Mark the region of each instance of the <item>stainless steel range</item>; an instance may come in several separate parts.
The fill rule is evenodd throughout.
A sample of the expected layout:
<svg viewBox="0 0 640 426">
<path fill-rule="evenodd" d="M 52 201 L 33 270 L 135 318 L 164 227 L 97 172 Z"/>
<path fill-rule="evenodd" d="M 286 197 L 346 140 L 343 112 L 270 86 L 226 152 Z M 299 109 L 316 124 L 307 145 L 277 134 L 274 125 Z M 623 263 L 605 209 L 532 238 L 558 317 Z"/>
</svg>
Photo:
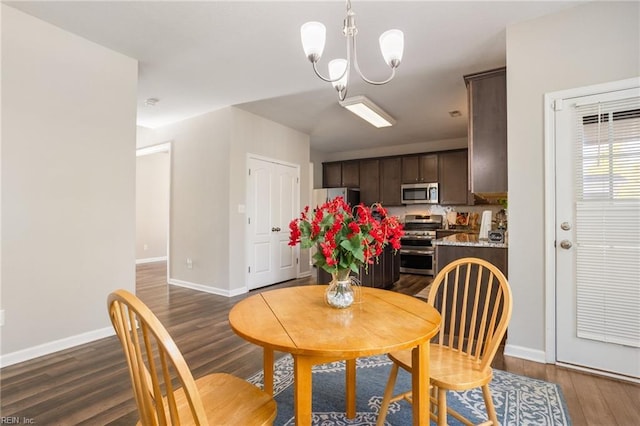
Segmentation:
<svg viewBox="0 0 640 426">
<path fill-rule="evenodd" d="M 404 235 L 401 239 L 400 259 L 401 263 L 400 270 L 401 273 L 407 273 L 425 275 L 434 275 L 434 249 L 432 242 L 436 237 L 436 230 L 442 228 L 443 219 L 443 215 L 405 215 L 404 226 Z"/>
</svg>

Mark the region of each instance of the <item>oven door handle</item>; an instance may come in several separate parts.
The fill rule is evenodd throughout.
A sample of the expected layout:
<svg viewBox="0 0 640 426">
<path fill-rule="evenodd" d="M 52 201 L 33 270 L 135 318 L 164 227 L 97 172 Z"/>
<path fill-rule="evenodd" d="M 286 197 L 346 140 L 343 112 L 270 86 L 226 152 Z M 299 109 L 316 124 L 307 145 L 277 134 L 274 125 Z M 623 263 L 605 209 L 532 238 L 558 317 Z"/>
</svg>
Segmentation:
<svg viewBox="0 0 640 426">
<path fill-rule="evenodd" d="M 432 255 L 434 254 L 434 250 L 418 250 L 404 249 L 400 249 L 400 254 L 408 254 L 427 255 Z"/>
</svg>

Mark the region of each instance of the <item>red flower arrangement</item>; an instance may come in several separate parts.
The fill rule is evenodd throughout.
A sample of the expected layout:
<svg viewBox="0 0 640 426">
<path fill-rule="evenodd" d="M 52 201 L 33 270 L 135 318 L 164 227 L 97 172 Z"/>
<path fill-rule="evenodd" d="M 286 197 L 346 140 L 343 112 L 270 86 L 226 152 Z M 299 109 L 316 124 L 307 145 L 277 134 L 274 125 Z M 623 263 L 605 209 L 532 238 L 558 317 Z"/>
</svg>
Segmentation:
<svg viewBox="0 0 640 426">
<path fill-rule="evenodd" d="M 397 251 L 400 247 L 400 238 L 404 234 L 402 225 L 396 216 L 388 216 L 386 210 L 379 204 L 375 204 L 370 208 L 361 203 L 353 208 L 340 196 L 321 205 L 312 212 L 307 205 L 299 217 L 294 219 L 290 223 L 290 238 L 289 245 L 294 246 L 299 243 L 304 249 L 319 245 L 319 249 L 313 257 L 315 265 L 322 268 L 330 273 L 336 273 L 341 270 L 350 270 L 358 274 L 360 266 L 371 264 L 382 252 L 385 245 L 390 244 Z"/>
</svg>

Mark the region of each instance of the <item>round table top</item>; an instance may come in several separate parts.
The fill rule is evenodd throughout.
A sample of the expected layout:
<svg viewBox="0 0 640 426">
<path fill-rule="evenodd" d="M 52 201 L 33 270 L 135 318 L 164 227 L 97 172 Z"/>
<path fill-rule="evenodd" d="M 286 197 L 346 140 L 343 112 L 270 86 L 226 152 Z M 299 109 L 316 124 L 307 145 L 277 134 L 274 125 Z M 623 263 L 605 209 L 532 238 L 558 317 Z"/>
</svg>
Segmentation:
<svg viewBox="0 0 640 426">
<path fill-rule="evenodd" d="M 437 310 L 427 303 L 417 298 L 390 291 L 366 287 L 361 288 L 361 301 L 344 310 L 329 307 L 324 300 L 325 285 L 308 285 L 271 290 L 248 297 L 235 305 L 229 313 L 230 325 L 237 334 L 255 344 L 275 350 L 310 356 L 332 357 L 345 359 L 384 353 L 414 347 L 429 340 L 438 332 L 441 318 Z"/>
</svg>

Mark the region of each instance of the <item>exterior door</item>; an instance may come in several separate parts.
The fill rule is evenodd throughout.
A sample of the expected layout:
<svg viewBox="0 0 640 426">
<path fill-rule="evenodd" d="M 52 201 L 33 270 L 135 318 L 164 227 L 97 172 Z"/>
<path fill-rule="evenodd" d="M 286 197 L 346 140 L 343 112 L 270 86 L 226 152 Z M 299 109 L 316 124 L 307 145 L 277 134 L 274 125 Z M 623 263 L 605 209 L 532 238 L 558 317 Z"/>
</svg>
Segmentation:
<svg viewBox="0 0 640 426">
<path fill-rule="evenodd" d="M 556 361 L 638 379 L 640 375 L 640 89 L 636 88 L 556 101 L 555 130 L 556 221 L 555 225 L 556 257 Z"/>
<path fill-rule="evenodd" d="M 249 168 L 247 213 L 248 235 L 248 283 L 249 289 L 253 289 L 295 278 L 297 274 L 297 251 L 288 245 L 289 235 L 288 223 L 299 213 L 298 199 L 299 189 L 299 167 L 277 163 L 273 161 L 255 158 L 249 158 L 248 164 Z"/>
</svg>

